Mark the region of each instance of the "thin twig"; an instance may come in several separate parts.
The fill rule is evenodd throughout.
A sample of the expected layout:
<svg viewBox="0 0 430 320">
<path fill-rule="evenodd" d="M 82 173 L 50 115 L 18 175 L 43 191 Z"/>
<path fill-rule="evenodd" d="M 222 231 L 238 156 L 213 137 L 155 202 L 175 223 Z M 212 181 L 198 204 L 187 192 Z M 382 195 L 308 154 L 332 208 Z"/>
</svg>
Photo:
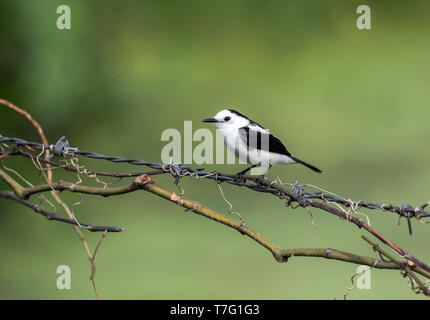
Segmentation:
<svg viewBox="0 0 430 320">
<path fill-rule="evenodd" d="M 95 263 L 95 258 L 98 250 L 100 246 L 102 241 L 105 237 L 106 236 L 108 231 L 106 230 L 105 230 L 99 240 L 92 255 L 91 264 L 91 274 L 90 278 L 93 285 L 93 288 L 96 296 L 99 301 L 100 299 L 100 297 L 97 290 L 95 282 L 95 274 L 96 270 Z"/>
</svg>

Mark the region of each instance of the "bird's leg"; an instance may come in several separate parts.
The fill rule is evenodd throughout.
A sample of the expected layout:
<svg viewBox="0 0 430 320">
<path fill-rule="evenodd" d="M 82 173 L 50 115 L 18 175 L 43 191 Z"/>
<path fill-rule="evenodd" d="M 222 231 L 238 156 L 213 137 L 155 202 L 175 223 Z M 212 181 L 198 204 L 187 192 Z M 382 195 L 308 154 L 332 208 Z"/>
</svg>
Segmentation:
<svg viewBox="0 0 430 320">
<path fill-rule="evenodd" d="M 243 170 L 236 174 L 237 175 L 243 175 L 247 172 L 253 168 L 257 166 L 257 164 L 256 164 L 254 165 L 253 165 L 244 170 Z"/>
<path fill-rule="evenodd" d="M 256 182 L 257 182 L 258 185 L 262 185 L 264 183 L 265 177 L 272 166 L 270 163 L 269 166 L 267 170 L 264 174 L 260 175 Z"/>
<path fill-rule="evenodd" d="M 257 166 L 257 164 L 256 164 L 254 165 L 253 165 L 244 170 L 241 171 L 236 174 L 235 173 L 235 178 L 236 182 L 239 182 L 244 180 L 243 177 L 243 175 L 251 169 Z"/>
</svg>

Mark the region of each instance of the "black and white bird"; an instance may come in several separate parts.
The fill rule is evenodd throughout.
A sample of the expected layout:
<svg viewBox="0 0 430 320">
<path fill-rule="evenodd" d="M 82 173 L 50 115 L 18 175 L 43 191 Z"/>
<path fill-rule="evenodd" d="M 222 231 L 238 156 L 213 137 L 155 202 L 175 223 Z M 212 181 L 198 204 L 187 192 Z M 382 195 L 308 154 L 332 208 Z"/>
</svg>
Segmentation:
<svg viewBox="0 0 430 320">
<path fill-rule="evenodd" d="M 239 112 L 232 109 L 227 109 L 219 112 L 212 118 L 210 118 L 202 121 L 214 124 L 216 128 L 223 138 L 228 150 L 240 159 L 252 165 L 252 166 L 238 173 L 237 175 L 243 174 L 256 166 L 260 166 L 265 169 L 264 176 L 274 164 L 290 164 L 299 163 L 320 174 L 322 171 L 314 166 L 291 155 L 281 141 L 273 135 L 266 129 Z"/>
</svg>

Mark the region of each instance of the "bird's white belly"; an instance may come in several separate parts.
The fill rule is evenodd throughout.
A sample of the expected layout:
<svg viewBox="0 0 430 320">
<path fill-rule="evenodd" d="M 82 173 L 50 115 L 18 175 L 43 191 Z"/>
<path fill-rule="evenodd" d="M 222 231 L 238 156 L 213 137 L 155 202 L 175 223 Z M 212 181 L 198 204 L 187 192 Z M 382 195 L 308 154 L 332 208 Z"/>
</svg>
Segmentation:
<svg viewBox="0 0 430 320">
<path fill-rule="evenodd" d="M 294 160 L 287 156 L 267 151 L 254 148 L 248 149 L 247 144 L 240 139 L 238 134 L 234 132 L 227 132 L 219 132 L 223 135 L 224 142 L 228 150 L 241 160 L 246 162 L 250 164 L 258 164 L 264 166 L 271 166 L 277 163 L 285 163 L 283 164 L 295 163 Z"/>
</svg>

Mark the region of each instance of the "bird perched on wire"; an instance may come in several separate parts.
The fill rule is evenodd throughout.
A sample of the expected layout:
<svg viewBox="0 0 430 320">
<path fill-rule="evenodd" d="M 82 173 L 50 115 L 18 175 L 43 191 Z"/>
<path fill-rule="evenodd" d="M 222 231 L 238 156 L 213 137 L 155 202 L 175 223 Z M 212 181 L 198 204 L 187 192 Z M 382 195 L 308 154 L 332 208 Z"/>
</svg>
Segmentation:
<svg viewBox="0 0 430 320">
<path fill-rule="evenodd" d="M 252 166 L 236 174 L 241 176 L 251 169 L 257 166 L 261 166 L 265 171 L 262 176 L 266 175 L 270 168 L 275 164 L 290 164 L 299 163 L 316 172 L 321 173 L 323 172 L 314 166 L 291 155 L 281 141 L 273 135 L 266 129 L 239 112 L 232 109 L 227 109 L 219 112 L 212 118 L 202 120 L 205 122 L 214 124 L 216 128 L 223 138 L 228 150 L 240 159 L 252 165 Z"/>
</svg>

